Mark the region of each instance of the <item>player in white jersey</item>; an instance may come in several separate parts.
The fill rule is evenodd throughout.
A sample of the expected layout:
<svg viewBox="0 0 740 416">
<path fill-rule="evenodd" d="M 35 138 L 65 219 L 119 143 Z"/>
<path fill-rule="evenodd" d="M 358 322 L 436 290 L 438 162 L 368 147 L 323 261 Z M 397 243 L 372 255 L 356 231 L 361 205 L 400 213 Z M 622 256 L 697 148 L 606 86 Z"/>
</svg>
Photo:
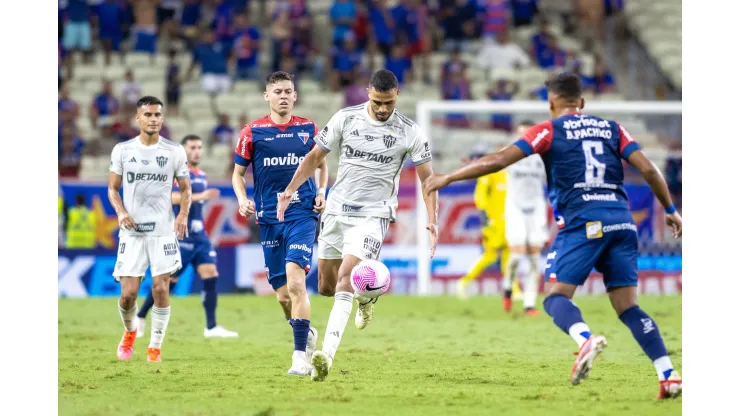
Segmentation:
<svg viewBox="0 0 740 416">
<path fill-rule="evenodd" d="M 322 350 L 313 353 L 311 380 L 320 381 L 325 379 L 330 369 L 353 306 L 354 293 L 350 283 L 350 271 L 363 259 L 377 259 L 389 224 L 393 222 L 398 204 L 397 197 L 400 173 L 405 160 L 410 156 L 422 181 L 433 174 L 431 161 L 432 157 L 427 138 L 417 125 L 395 109 L 398 93 L 398 81 L 393 73 L 387 70 L 378 70 L 371 77 L 368 92 L 369 102 L 341 110 L 335 114 L 315 139 L 316 145 L 300 164 L 291 182 L 280 197 L 277 210 L 278 219 L 282 220 L 295 190 L 312 175 L 321 161 L 334 149 L 340 152 L 337 179 L 330 191 L 326 209 L 321 219 L 319 241 L 319 292 L 326 297 L 334 295 L 335 301 L 328 321 Z M 424 196 L 429 219 L 427 227 L 431 235 L 431 256 L 433 256 L 438 236 L 437 219 L 437 193 Z M 373 303 L 359 297 L 355 325 L 362 330 L 373 317 Z"/>
<path fill-rule="evenodd" d="M 508 167 L 507 172 L 507 191 L 504 210 L 506 235 L 510 254 L 503 282 L 504 291 L 503 304 L 505 310 L 510 312 L 512 305 L 512 284 L 521 266 L 525 266 L 526 272 L 525 288 L 523 298 L 525 314 L 534 316 L 538 315 L 535 305 L 538 291 L 540 274 L 539 261 L 542 248 L 549 237 L 547 225 L 547 201 L 545 195 L 547 181 L 544 163 L 539 155 L 533 154 Z M 521 122 L 517 129 L 517 137 L 521 137 L 535 123 Z"/>
<path fill-rule="evenodd" d="M 137 102 L 136 120 L 141 130 L 139 136 L 115 146 L 112 152 L 109 178 L 108 197 L 117 214 L 120 228 L 117 261 L 113 275 L 121 285 L 121 296 L 119 300 L 119 310 L 125 330 L 117 352 L 118 359 L 126 360 L 131 358 L 137 331 L 137 295 L 147 268 L 151 268 L 154 305 L 152 312 L 151 339 L 147 353 L 147 361 L 161 361 L 161 346 L 170 317 L 169 282 L 171 274 L 182 267 L 178 241 L 187 235 L 187 223 L 192 194 L 186 154 L 182 146 L 158 135 L 163 122 L 162 102 L 155 97 L 145 96 Z M 180 188 L 180 213 L 174 218 L 171 200 L 172 188 L 175 178 Z M 123 200 L 118 192 L 123 186 Z"/>
</svg>

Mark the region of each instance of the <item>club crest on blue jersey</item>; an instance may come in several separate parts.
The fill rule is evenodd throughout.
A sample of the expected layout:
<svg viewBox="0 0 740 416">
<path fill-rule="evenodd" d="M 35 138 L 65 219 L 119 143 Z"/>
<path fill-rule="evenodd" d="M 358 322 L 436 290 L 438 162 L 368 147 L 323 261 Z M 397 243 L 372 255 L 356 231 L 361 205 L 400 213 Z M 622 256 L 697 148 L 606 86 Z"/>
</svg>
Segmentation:
<svg viewBox="0 0 740 416">
<path fill-rule="evenodd" d="M 306 144 L 309 138 L 309 133 L 305 132 L 298 132 L 297 134 L 300 139 L 302 140 L 303 144 Z"/>
</svg>

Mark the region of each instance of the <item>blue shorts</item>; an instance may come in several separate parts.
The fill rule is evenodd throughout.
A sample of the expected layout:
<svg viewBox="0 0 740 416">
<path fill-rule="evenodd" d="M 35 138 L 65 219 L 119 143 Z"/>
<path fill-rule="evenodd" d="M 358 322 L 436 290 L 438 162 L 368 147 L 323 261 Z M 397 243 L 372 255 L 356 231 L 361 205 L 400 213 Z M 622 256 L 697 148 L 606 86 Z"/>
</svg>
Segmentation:
<svg viewBox="0 0 740 416">
<path fill-rule="evenodd" d="M 619 287 L 636 286 L 638 282 L 637 264 L 638 252 L 638 244 L 637 229 L 630 212 L 623 210 L 603 210 L 580 214 L 570 220 L 558 234 L 547 257 L 545 276 L 551 281 L 580 285 L 584 283 L 594 268 L 603 275 L 604 283 L 607 289 Z"/>
<path fill-rule="evenodd" d="M 157 37 L 156 33 L 151 33 L 140 31 L 134 33 L 134 52 L 147 52 L 153 55 L 156 53 L 157 41 Z"/>
<path fill-rule="evenodd" d="M 276 224 L 260 224 L 260 237 L 263 250 L 269 283 L 276 290 L 287 283 L 287 279 L 285 266 L 287 262 L 295 263 L 308 272 L 311 264 L 314 243 L 316 235 L 317 218 L 309 217 Z"/>
<path fill-rule="evenodd" d="M 70 50 L 80 49 L 83 50 L 89 50 L 91 47 L 91 28 L 89 22 L 74 22 L 70 21 L 65 23 L 63 39 L 62 41 L 65 49 Z"/>
<path fill-rule="evenodd" d="M 188 264 L 192 264 L 195 270 L 202 264 L 216 264 L 217 261 L 216 252 L 211 242 L 207 239 L 187 240 L 177 242 L 179 243 L 182 264 L 182 268 L 172 275 L 176 277 L 184 271 Z"/>
</svg>

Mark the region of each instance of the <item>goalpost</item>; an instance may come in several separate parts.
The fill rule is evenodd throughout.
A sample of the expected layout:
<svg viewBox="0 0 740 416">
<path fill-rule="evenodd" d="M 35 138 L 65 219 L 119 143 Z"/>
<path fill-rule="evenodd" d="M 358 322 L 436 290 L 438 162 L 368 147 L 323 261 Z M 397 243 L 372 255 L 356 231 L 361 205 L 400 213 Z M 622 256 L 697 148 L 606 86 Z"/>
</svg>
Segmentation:
<svg viewBox="0 0 740 416">
<path fill-rule="evenodd" d="M 453 114 L 463 114 L 484 124 L 484 119 L 494 114 L 505 114 L 513 116 L 514 123 L 525 118 L 538 122 L 549 119 L 549 109 L 547 101 L 488 101 L 482 100 L 460 101 L 418 101 L 416 108 L 416 122 L 429 139 L 431 150 L 436 153 L 445 146 L 435 146 L 439 143 L 448 146 L 444 141 L 453 141 L 454 150 L 451 146 L 446 152 L 469 152 L 474 145 L 490 144 L 496 141 L 510 144 L 515 138 L 513 134 L 494 133 L 489 129 L 475 129 L 468 126 L 460 128 L 433 127 L 435 114 L 443 117 Z M 671 136 L 680 143 L 680 130 L 682 107 L 681 101 L 592 101 L 587 101 L 583 112 L 619 122 L 624 125 L 641 145 L 646 153 L 656 164 L 668 157 L 680 157 L 680 151 L 670 151 L 657 141 L 662 137 Z M 432 279 L 431 260 L 429 254 L 429 234 L 426 228 L 428 217 L 423 199 L 420 181 L 416 179 L 416 190 L 417 294 L 428 295 L 432 293 Z M 442 163 L 434 162 L 435 172 L 448 172 L 460 165 L 459 158 Z M 654 140 L 643 144 L 641 138 L 646 136 Z M 440 234 L 445 233 L 445 229 L 440 228 Z M 462 136 L 466 137 L 469 141 L 464 141 Z"/>
</svg>

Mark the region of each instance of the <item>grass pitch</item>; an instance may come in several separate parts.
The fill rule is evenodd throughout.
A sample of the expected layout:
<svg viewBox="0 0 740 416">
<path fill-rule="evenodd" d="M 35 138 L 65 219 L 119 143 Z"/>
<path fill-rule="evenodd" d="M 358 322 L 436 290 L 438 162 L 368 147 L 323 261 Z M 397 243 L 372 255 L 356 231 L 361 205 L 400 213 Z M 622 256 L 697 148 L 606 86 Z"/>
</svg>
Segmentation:
<svg viewBox="0 0 740 416">
<path fill-rule="evenodd" d="M 576 299 L 591 330 L 606 335 L 609 344 L 585 382 L 574 388 L 568 380 L 577 344 L 553 325 L 546 313 L 539 317 L 503 313 L 499 297 L 476 297 L 464 302 L 451 297 L 425 297 L 385 296 L 377 303 L 374 320 L 362 332 L 354 327 L 354 309 L 331 371 L 325 383 L 287 376 L 293 347 L 292 332 L 274 298 L 237 295 L 219 297 L 218 323 L 241 334 L 239 339 L 203 339 L 204 313 L 198 297 L 173 298 L 172 316 L 163 346 L 161 363 L 148 363 L 145 356 L 150 333 L 136 341 L 133 360 L 120 363 L 114 355 L 123 330 L 114 299 L 59 299 L 59 415 L 506 415 L 680 415 L 682 399 L 656 402 L 658 384 L 654 367 L 609 306 L 607 297 L 581 297 Z M 681 296 L 647 297 L 640 298 L 640 304 L 657 322 L 677 370 L 681 371 Z M 313 297 L 312 325 L 320 330 L 320 348 L 333 299 Z"/>
</svg>

